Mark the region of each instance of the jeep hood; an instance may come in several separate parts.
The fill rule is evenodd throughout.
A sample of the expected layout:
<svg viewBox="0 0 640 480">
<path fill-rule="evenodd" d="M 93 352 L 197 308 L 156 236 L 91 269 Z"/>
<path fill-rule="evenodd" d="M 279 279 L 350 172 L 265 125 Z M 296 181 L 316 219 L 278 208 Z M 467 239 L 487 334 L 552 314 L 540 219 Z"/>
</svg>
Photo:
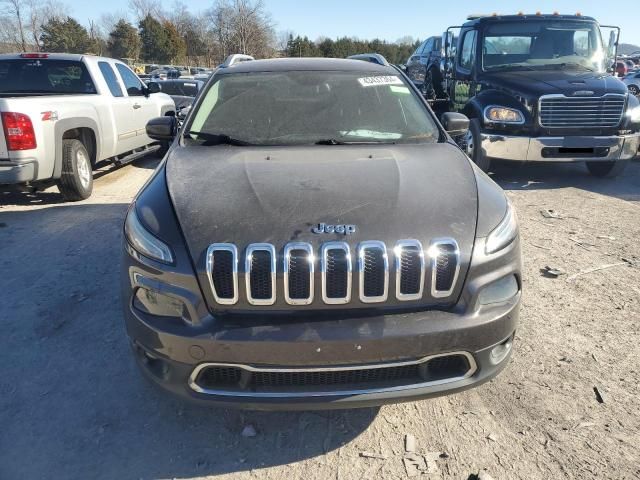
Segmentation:
<svg viewBox="0 0 640 480">
<path fill-rule="evenodd" d="M 470 161 L 457 147 L 447 144 L 421 145 L 267 147 L 201 146 L 183 146 L 174 148 L 169 155 L 166 168 L 168 190 L 189 251 L 200 275 L 204 271 L 206 248 L 212 243 L 227 242 L 236 244 L 241 256 L 247 244 L 261 242 L 272 243 L 280 255 L 284 244 L 290 241 L 310 242 L 317 250 L 322 243 L 329 241 L 347 241 L 354 251 L 359 241 L 376 240 L 385 242 L 389 250 L 400 239 L 419 239 L 426 249 L 433 238 L 452 237 L 458 242 L 461 253 L 461 279 L 466 274 L 475 235 L 478 205 L 476 180 Z M 313 234 L 311 229 L 319 224 L 355 224 L 356 232 L 348 236 L 336 233 Z"/>
</svg>

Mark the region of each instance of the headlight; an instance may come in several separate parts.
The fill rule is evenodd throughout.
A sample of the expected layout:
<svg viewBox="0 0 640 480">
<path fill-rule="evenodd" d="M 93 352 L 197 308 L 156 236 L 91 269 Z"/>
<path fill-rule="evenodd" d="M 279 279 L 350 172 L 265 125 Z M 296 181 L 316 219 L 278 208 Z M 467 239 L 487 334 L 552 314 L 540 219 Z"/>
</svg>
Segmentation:
<svg viewBox="0 0 640 480">
<path fill-rule="evenodd" d="M 510 108 L 498 106 L 487 106 L 484 111 L 485 120 L 489 122 L 496 123 L 524 124 L 524 115 L 518 110 Z"/>
<path fill-rule="evenodd" d="M 635 106 L 637 107 L 632 108 L 627 112 L 627 116 L 629 117 L 630 122 L 635 123 L 640 123 L 640 106 Z"/>
<path fill-rule="evenodd" d="M 515 212 L 509 203 L 508 205 L 507 211 L 503 219 L 500 223 L 487 237 L 485 248 L 486 254 L 492 254 L 508 246 L 516 237 L 518 233 L 517 218 Z"/>
<path fill-rule="evenodd" d="M 173 256 L 170 248 L 165 244 L 145 229 L 138 218 L 136 211 L 135 204 L 129 210 L 125 221 L 125 225 L 124 229 L 126 238 L 134 249 L 143 255 L 167 264 L 173 263 Z"/>
</svg>

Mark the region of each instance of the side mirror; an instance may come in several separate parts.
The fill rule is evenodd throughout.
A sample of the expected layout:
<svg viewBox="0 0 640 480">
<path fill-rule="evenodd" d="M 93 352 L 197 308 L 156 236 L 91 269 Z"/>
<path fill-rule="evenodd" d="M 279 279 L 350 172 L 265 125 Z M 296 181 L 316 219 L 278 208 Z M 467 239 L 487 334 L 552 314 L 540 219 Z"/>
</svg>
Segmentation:
<svg viewBox="0 0 640 480">
<path fill-rule="evenodd" d="M 443 126 L 447 133 L 453 137 L 461 136 L 467 133 L 469 129 L 469 118 L 465 115 L 455 112 L 447 112 L 442 115 L 441 122 Z"/>
<path fill-rule="evenodd" d="M 155 82 L 152 81 L 147 84 L 147 89 L 149 94 L 152 94 L 161 92 L 161 88 L 159 84 L 156 82 Z"/>
<path fill-rule="evenodd" d="M 402 64 L 400 64 L 399 63 L 398 68 L 401 70 L 406 73 L 407 69 L 406 65 Z"/>
<path fill-rule="evenodd" d="M 165 116 L 161 117 L 157 117 L 150 120 L 146 125 L 146 133 L 151 139 L 164 142 L 168 142 L 173 141 L 177 133 L 177 119 L 173 116 Z"/>
</svg>

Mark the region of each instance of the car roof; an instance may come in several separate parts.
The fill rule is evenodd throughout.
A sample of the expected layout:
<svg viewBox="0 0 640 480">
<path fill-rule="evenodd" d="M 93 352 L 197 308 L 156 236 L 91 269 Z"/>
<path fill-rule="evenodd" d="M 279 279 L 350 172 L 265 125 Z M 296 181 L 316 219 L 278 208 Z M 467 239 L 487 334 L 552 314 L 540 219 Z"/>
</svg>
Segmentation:
<svg viewBox="0 0 640 480">
<path fill-rule="evenodd" d="M 37 52 L 28 52 L 26 53 L 16 53 L 0 54 L 0 60 L 15 59 L 21 59 L 23 54 L 46 55 L 46 58 L 42 59 L 57 60 L 81 61 L 85 58 L 97 60 L 121 61 L 116 59 L 86 54 L 77 54 L 59 53 Z"/>
<path fill-rule="evenodd" d="M 277 59 L 258 60 L 242 62 L 227 68 L 221 69 L 215 73 L 222 75 L 237 73 L 260 72 L 293 71 L 364 71 L 376 73 L 397 74 L 397 70 L 393 67 L 389 66 L 384 66 L 360 60 L 325 58 L 281 58 Z"/>
</svg>

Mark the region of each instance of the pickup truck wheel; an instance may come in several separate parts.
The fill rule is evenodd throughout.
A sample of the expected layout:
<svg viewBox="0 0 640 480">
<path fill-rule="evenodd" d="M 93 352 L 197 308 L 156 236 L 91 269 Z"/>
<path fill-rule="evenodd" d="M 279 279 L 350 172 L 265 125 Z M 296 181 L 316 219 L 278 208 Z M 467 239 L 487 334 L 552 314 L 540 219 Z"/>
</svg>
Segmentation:
<svg viewBox="0 0 640 480">
<path fill-rule="evenodd" d="M 463 140 L 463 148 L 465 152 L 469 157 L 482 171 L 486 172 L 490 169 L 491 160 L 485 155 L 481 145 L 480 125 L 478 119 L 470 119 L 469 129 Z"/>
<path fill-rule="evenodd" d="M 87 150 L 81 141 L 74 139 L 69 140 L 63 140 L 62 165 L 61 176 L 57 183 L 58 188 L 60 192 L 67 201 L 77 201 L 86 199 L 92 194 L 93 177 L 91 160 Z"/>
<path fill-rule="evenodd" d="M 602 161 L 586 162 L 587 168 L 591 174 L 597 177 L 607 177 L 612 178 L 618 176 L 625 168 L 629 162 L 628 160 L 620 160 L 616 161 Z"/>
</svg>

